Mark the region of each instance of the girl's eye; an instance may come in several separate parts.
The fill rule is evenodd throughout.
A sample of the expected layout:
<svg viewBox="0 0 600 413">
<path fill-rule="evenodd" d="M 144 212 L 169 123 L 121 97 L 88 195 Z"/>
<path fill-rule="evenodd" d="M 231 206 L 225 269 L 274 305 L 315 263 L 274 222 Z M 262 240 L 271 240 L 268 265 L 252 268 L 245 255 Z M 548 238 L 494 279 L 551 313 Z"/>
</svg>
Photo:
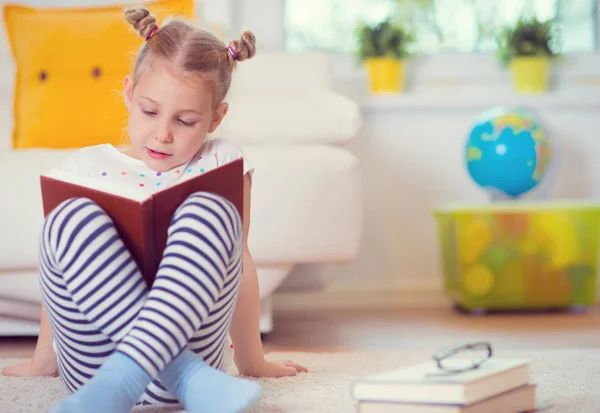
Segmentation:
<svg viewBox="0 0 600 413">
<path fill-rule="evenodd" d="M 177 120 L 183 125 L 189 127 L 194 126 L 196 122 L 186 122 L 180 119 Z"/>
<path fill-rule="evenodd" d="M 149 111 L 142 109 L 142 111 L 145 115 L 149 116 L 153 116 L 156 115 L 156 112 Z"/>
</svg>

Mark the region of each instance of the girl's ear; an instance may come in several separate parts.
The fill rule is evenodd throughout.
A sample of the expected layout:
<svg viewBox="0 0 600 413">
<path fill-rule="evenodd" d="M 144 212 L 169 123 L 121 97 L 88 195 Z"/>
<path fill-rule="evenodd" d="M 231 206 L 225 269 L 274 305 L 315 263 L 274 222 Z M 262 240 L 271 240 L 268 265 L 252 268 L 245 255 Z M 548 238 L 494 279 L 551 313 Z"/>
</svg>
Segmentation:
<svg viewBox="0 0 600 413">
<path fill-rule="evenodd" d="M 208 130 L 208 133 L 213 133 L 217 128 L 227 113 L 228 111 L 228 104 L 224 102 L 218 106 L 213 115 L 212 121 L 210 126 Z"/>
<path fill-rule="evenodd" d="M 124 80 L 124 89 L 123 93 L 125 104 L 126 107 L 128 111 L 130 110 L 132 98 L 133 96 L 133 83 L 132 79 L 130 75 L 127 75 Z"/>
</svg>

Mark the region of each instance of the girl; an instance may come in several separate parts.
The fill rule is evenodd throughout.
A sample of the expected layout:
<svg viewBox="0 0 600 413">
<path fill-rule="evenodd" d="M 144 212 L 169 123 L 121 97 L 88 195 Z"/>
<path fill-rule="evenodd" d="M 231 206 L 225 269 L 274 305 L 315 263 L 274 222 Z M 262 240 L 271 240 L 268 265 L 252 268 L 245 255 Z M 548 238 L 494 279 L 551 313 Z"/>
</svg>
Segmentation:
<svg viewBox="0 0 600 413">
<path fill-rule="evenodd" d="M 71 395 L 53 407 L 53 412 L 128 412 L 136 404 L 181 403 L 188 412 L 239 412 L 250 406 L 261 395 L 257 382 L 234 377 L 222 372 L 228 331 L 236 348 L 234 361 L 243 375 L 276 377 L 294 375 L 306 368 L 291 362 L 274 363 L 264 358 L 259 329 L 259 298 L 256 271 L 247 245 L 248 219 L 243 226 L 235 207 L 223 198 L 207 193 L 196 193 L 189 197 L 172 217 L 168 240 L 154 284 L 149 291 L 132 257 L 120 238 L 110 218 L 91 200 L 78 198 L 65 201 L 45 218 L 40 243 L 40 277 L 43 300 L 41 331 L 33 362 L 13 367 L 8 373 L 26 375 L 54 374 L 53 358 L 56 350 L 58 372 Z M 78 174 L 115 181 L 153 191 L 239 158 L 243 157 L 245 180 L 244 215 L 249 218 L 251 177 L 253 170 L 239 148 L 225 141 L 207 138 L 218 126 L 229 108 L 224 101 L 236 63 L 255 56 L 255 37 L 248 31 L 227 46 L 208 33 L 177 19 L 160 27 L 145 8 L 136 8 L 125 11 L 125 17 L 146 40 L 138 55 L 133 72 L 124 82 L 124 99 L 130 113 L 128 130 L 132 150 L 124 153 L 107 144 L 79 149 L 65 166 Z"/>
</svg>

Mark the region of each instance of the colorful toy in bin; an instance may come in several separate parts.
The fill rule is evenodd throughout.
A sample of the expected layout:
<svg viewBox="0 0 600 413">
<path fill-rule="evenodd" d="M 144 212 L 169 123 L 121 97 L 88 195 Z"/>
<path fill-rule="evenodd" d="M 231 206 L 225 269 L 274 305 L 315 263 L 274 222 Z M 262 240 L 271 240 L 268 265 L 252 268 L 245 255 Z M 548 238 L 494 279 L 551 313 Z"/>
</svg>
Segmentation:
<svg viewBox="0 0 600 413">
<path fill-rule="evenodd" d="M 596 302 L 597 265 L 600 242 L 600 204 L 573 201 L 568 203 L 548 202 L 497 202 L 479 206 L 456 205 L 435 209 L 435 216 L 438 222 L 445 289 L 448 294 L 459 307 L 469 310 L 565 308 L 590 305 Z"/>
</svg>

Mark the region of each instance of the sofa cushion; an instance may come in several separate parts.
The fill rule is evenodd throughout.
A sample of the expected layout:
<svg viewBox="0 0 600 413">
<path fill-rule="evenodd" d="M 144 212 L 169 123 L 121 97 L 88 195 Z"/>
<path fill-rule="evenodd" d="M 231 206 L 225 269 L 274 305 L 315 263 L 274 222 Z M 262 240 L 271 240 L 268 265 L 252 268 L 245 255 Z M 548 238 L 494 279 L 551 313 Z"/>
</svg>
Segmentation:
<svg viewBox="0 0 600 413">
<path fill-rule="evenodd" d="M 350 140 L 356 136 L 363 122 L 360 107 L 356 102 L 345 96 L 329 90 L 309 88 L 299 89 L 269 89 L 239 92 L 234 90 L 228 98 L 229 111 L 216 133 L 239 143 L 266 143 L 279 144 L 300 143 L 304 144 L 319 143 L 339 144 Z"/>
<path fill-rule="evenodd" d="M 249 245 L 257 264 L 336 261 L 346 261 L 354 257 L 358 247 L 361 226 L 362 206 L 359 165 L 357 159 L 349 152 L 340 148 L 322 145 L 300 145 L 293 147 L 282 145 L 256 145 L 249 144 L 241 146 L 246 156 L 256 169 L 253 178 L 252 205 L 250 227 Z M 4 193 L 11 194 L 9 202 L 0 202 L 0 272 L 7 270 L 24 270 L 34 268 L 37 264 L 39 234 L 43 221 L 43 213 L 39 180 L 40 175 L 65 160 L 71 154 L 71 150 L 25 150 L 0 153 L 0 163 L 5 171 L 18 171 L 11 179 L 3 181 Z"/>
<path fill-rule="evenodd" d="M 16 69 L 13 106 L 14 122 L 12 142 L 14 148 L 72 148 L 108 142 L 120 143 L 126 126 L 127 114 L 120 93 L 124 78 L 132 67 L 132 53 L 136 52 L 144 41 L 123 17 L 124 5 L 114 5 L 106 7 L 46 8 L 34 8 L 9 4 L 4 4 L 4 20 Z M 193 16 L 194 0 L 158 0 L 153 2 L 148 2 L 147 6 L 160 23 L 166 16 L 175 15 Z"/>
</svg>

